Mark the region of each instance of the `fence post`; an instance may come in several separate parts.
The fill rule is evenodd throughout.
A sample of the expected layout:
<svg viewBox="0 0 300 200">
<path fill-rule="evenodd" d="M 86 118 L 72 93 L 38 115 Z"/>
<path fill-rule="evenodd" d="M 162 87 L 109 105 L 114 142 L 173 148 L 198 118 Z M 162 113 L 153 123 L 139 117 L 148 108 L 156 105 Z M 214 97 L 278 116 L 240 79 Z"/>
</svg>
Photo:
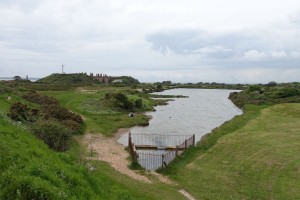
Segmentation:
<svg viewBox="0 0 300 200">
<path fill-rule="evenodd" d="M 162 170 L 164 166 L 164 154 L 162 154 Z"/>
<path fill-rule="evenodd" d="M 176 158 L 178 155 L 178 145 L 176 145 Z"/>
<path fill-rule="evenodd" d="M 185 140 L 185 150 L 187 147 L 187 140 Z"/>
<path fill-rule="evenodd" d="M 196 144 L 195 139 L 195 134 L 193 134 L 193 146 L 197 145 Z"/>
<path fill-rule="evenodd" d="M 129 132 L 128 135 L 128 147 L 130 147 L 131 143 L 131 132 Z"/>
</svg>

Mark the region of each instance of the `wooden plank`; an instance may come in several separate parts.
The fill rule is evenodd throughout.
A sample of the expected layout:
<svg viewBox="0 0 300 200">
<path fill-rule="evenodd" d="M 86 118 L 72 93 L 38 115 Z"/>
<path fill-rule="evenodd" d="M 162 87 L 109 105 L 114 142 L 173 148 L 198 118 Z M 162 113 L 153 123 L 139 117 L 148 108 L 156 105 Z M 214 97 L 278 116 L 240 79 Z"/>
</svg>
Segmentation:
<svg viewBox="0 0 300 200">
<path fill-rule="evenodd" d="M 137 145 L 135 146 L 136 150 L 163 150 L 172 151 L 176 151 L 176 147 L 162 147 L 150 145 Z M 184 148 L 182 148 L 178 147 L 177 149 L 178 151 L 182 151 L 186 149 Z"/>
</svg>

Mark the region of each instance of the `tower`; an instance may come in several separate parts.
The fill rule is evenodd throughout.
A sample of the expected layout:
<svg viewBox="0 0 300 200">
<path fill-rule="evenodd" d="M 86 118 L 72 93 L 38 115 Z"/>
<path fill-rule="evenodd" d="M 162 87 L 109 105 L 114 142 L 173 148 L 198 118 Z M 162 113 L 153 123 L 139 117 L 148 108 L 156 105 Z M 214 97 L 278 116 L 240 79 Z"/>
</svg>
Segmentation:
<svg viewBox="0 0 300 200">
<path fill-rule="evenodd" d="M 62 74 L 64 74 L 64 64 L 62 64 Z"/>
</svg>

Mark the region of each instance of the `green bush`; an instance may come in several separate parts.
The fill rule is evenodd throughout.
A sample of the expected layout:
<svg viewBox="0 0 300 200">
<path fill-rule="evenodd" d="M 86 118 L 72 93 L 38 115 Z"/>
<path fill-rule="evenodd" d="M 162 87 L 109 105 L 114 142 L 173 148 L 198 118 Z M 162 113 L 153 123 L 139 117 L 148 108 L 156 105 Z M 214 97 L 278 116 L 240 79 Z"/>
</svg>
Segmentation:
<svg viewBox="0 0 300 200">
<path fill-rule="evenodd" d="M 141 98 L 137 99 L 135 101 L 135 107 L 137 108 L 141 108 L 143 106 L 143 102 Z"/>
<path fill-rule="evenodd" d="M 134 109 L 134 105 L 131 101 L 130 102 L 128 98 L 125 94 L 118 92 L 116 93 L 108 93 L 105 95 L 105 99 L 110 102 L 113 106 L 123 109 L 127 110 L 128 111 L 133 111 Z"/>
<path fill-rule="evenodd" d="M 57 100 L 52 97 L 47 96 L 42 94 L 40 94 L 34 91 L 31 91 L 23 95 L 23 98 L 30 102 L 35 103 L 42 105 L 46 105 L 53 104 L 57 105 L 60 103 Z"/>
<path fill-rule="evenodd" d="M 68 149 L 71 137 L 71 131 L 62 125 L 57 122 L 53 121 L 38 121 L 34 126 L 32 129 L 34 134 L 39 138 L 45 142 L 49 147 L 57 151 L 64 151 Z"/>
<path fill-rule="evenodd" d="M 27 106 L 27 105 L 20 102 L 16 102 L 14 103 L 13 103 L 9 110 L 8 117 L 16 121 L 25 122 L 31 122 L 35 121 L 35 115 L 36 117 L 39 111 L 36 109 L 32 109 Z"/>
<path fill-rule="evenodd" d="M 285 98 L 299 95 L 300 93 L 298 89 L 294 88 L 284 88 L 282 89 L 281 89 L 276 93 L 279 98 Z"/>
</svg>

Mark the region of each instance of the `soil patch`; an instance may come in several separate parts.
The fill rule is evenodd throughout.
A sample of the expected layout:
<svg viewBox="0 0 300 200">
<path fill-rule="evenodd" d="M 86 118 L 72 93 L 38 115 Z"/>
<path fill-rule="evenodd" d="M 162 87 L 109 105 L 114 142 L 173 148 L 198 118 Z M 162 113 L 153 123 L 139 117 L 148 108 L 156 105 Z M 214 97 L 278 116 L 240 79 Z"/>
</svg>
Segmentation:
<svg viewBox="0 0 300 200">
<path fill-rule="evenodd" d="M 90 133 L 84 135 L 83 141 L 88 147 L 88 149 L 96 154 L 95 156 L 88 158 L 91 159 L 95 159 L 103 161 L 108 162 L 113 168 L 121 173 L 126 175 L 137 180 L 142 181 L 147 183 L 151 183 L 151 181 L 146 177 L 142 175 L 136 173 L 132 170 L 129 169 L 128 166 L 130 163 L 128 159 L 126 158 L 130 155 L 128 153 L 124 148 L 124 146 L 118 143 L 115 139 L 116 138 L 108 138 L 100 134 L 90 134 Z M 115 135 L 121 135 L 121 130 Z"/>
</svg>

